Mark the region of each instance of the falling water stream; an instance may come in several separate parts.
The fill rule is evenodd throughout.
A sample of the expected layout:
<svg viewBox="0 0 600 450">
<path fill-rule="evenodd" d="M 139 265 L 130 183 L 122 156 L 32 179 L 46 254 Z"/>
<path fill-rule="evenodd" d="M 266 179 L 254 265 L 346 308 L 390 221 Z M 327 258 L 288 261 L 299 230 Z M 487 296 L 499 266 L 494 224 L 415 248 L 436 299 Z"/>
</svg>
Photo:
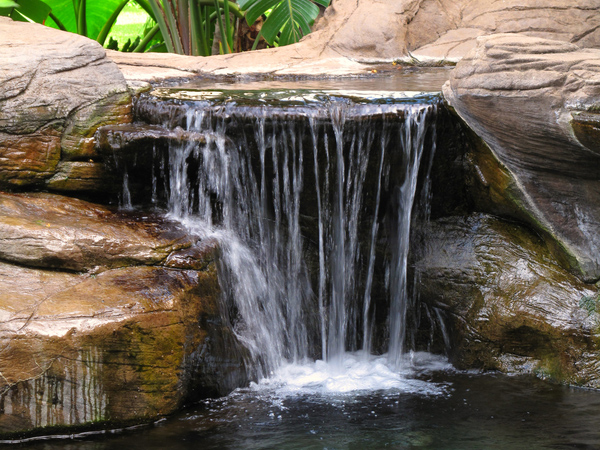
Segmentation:
<svg viewBox="0 0 600 450">
<path fill-rule="evenodd" d="M 306 368 L 312 365 L 315 379 L 325 377 L 321 372 L 354 378 L 351 389 L 362 389 L 356 373 L 361 372 L 367 388 L 374 382 L 369 377 L 380 376 L 383 366 L 395 385 L 410 364 L 405 356 L 406 322 L 408 303 L 407 269 L 411 219 L 423 157 L 431 158 L 438 97 L 414 93 L 392 93 L 289 90 L 230 97 L 224 92 L 207 92 L 207 98 L 185 103 L 184 126 L 204 139 L 170 144 L 167 163 L 153 173 L 153 186 L 166 185 L 168 214 L 200 237 L 217 239 L 220 244 L 220 281 L 225 297 L 227 318 L 240 341 L 250 350 L 257 379 L 278 377 L 290 364 Z M 325 363 L 317 369 L 313 360 Z"/>
</svg>

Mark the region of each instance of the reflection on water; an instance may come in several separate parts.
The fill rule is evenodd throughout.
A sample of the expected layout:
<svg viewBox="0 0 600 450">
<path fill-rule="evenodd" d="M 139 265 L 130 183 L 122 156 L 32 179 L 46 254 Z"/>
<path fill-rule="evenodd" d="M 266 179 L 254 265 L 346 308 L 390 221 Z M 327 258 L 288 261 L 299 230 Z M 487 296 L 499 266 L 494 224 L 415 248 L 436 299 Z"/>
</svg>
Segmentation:
<svg viewBox="0 0 600 450">
<path fill-rule="evenodd" d="M 300 395 L 284 395 L 276 389 L 252 388 L 237 391 L 228 397 L 204 402 L 178 415 L 141 430 L 96 438 L 30 443 L 17 448 L 81 450 L 134 449 L 301 449 L 486 449 L 600 449 L 600 393 L 551 385 L 536 379 L 474 374 L 445 370 L 432 372 L 422 371 L 417 378 L 444 388 L 438 392 L 415 392 L 394 388 L 376 391 L 355 391 L 351 393 L 304 393 Z"/>
<path fill-rule="evenodd" d="M 403 91 L 440 92 L 443 84 L 449 77 L 452 67 L 428 68 L 403 68 L 399 67 L 391 73 L 384 73 L 378 76 L 320 79 L 259 80 L 238 78 L 224 81 L 222 79 L 218 81 L 202 79 L 196 79 L 177 86 L 183 88 L 209 90 L 213 89 L 218 90 L 242 89 L 247 90 L 292 89 L 331 90 L 335 89 L 352 90 Z"/>
</svg>

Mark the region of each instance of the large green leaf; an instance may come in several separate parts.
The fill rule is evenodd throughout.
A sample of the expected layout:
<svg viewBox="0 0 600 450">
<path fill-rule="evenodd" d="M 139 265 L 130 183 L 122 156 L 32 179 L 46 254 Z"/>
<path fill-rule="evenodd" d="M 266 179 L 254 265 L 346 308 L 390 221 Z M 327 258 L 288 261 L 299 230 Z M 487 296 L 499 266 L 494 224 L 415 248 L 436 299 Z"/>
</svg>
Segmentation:
<svg viewBox="0 0 600 450">
<path fill-rule="evenodd" d="M 120 5 L 123 0 L 91 0 L 83 3 L 86 9 L 86 36 L 96 40 L 100 31 L 114 12 Z M 77 19 L 75 12 L 73 0 L 44 0 L 52 9 L 52 14 L 57 17 L 67 30 L 76 33 L 83 30 L 78 30 Z M 53 27 L 60 28 L 51 21 L 47 21 L 48 25 Z"/>
<path fill-rule="evenodd" d="M 15 1 L 11 0 L 0 0 L 0 15 L 7 15 L 11 13 L 13 8 L 20 6 Z"/>
<path fill-rule="evenodd" d="M 270 45 L 274 45 L 275 39 L 279 34 L 279 45 L 285 45 L 299 41 L 301 37 L 309 33 L 312 25 L 319 12 L 319 8 L 315 3 L 326 7 L 330 0 L 239 0 L 238 3 L 241 9 L 246 11 L 246 19 L 249 24 L 253 23 L 263 14 L 268 16 L 261 29 L 261 33 L 263 37 Z"/>
<path fill-rule="evenodd" d="M 51 9 L 47 4 L 40 0 L 18 0 L 14 1 L 10 0 L 0 0 L 0 15 L 8 16 L 17 21 L 42 23 L 46 20 Z"/>
</svg>

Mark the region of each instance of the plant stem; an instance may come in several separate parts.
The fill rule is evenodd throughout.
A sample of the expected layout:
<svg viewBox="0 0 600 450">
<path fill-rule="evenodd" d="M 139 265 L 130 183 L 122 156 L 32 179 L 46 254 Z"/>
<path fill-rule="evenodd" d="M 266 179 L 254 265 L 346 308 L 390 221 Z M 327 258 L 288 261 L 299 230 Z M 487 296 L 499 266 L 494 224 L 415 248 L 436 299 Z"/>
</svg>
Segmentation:
<svg viewBox="0 0 600 450">
<path fill-rule="evenodd" d="M 107 21 L 102 28 L 96 39 L 101 45 L 104 45 L 106 39 L 112 27 L 116 21 L 118 16 L 130 0 L 122 0 L 122 1 L 113 12 Z"/>
<path fill-rule="evenodd" d="M 251 50 L 256 50 L 257 47 L 262 36 L 262 28 L 257 35 L 253 44 Z"/>
<path fill-rule="evenodd" d="M 214 0 L 214 3 L 217 15 L 217 21 L 220 31 L 221 37 L 220 41 L 222 45 L 221 48 L 221 53 L 228 54 L 227 36 L 225 33 L 225 28 L 223 22 L 223 17 L 218 0 Z"/>
<path fill-rule="evenodd" d="M 190 8 L 192 28 L 192 43 L 195 48 L 194 54 L 204 56 L 208 56 L 209 54 L 203 23 L 202 9 L 197 1 L 192 0 L 190 4 Z"/>
<path fill-rule="evenodd" d="M 227 53 L 233 53 L 232 37 L 230 36 L 232 27 L 230 21 L 229 5 L 229 1 L 224 1 L 224 10 L 225 32 L 224 41 L 227 48 Z"/>
<path fill-rule="evenodd" d="M 82 35 L 87 37 L 87 32 L 86 9 L 86 0 L 81 0 L 78 2 L 77 21 L 77 30 L 78 34 Z"/>
<path fill-rule="evenodd" d="M 185 54 L 179 29 L 177 22 L 176 16 L 176 12 L 173 4 L 175 0 L 163 0 L 164 7 L 165 13 L 167 20 L 169 32 L 170 32 L 174 48 L 176 53 L 181 54 Z"/>
<path fill-rule="evenodd" d="M 66 28 L 62 22 L 51 12 L 50 11 L 49 16 L 54 22 L 55 22 L 59 29 L 63 31 L 67 31 Z"/>
<path fill-rule="evenodd" d="M 152 39 L 158 32 L 160 28 L 158 24 L 157 24 L 147 32 L 144 37 L 138 45 L 133 51 L 134 52 L 144 52 L 145 49 L 148 44 Z"/>
</svg>

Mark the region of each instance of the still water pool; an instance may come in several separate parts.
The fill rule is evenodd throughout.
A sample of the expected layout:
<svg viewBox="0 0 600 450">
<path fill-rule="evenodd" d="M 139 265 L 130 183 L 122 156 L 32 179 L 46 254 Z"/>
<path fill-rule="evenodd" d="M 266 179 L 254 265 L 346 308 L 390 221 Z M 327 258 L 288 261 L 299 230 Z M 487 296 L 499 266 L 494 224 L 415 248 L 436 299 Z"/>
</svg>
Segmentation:
<svg viewBox="0 0 600 450">
<path fill-rule="evenodd" d="M 600 393 L 552 385 L 538 379 L 455 371 L 442 359 L 425 354 L 412 355 L 400 371 L 386 366 L 385 358 L 371 358 L 367 363 L 359 354 L 347 355 L 341 366 L 333 367 L 322 362 L 285 366 L 268 380 L 237 391 L 225 398 L 204 401 L 176 415 L 148 426 L 97 435 L 84 435 L 18 444 L 11 447 L 44 450 L 172 449 L 176 450 L 247 449 L 454 449 L 600 449 Z"/>
</svg>

